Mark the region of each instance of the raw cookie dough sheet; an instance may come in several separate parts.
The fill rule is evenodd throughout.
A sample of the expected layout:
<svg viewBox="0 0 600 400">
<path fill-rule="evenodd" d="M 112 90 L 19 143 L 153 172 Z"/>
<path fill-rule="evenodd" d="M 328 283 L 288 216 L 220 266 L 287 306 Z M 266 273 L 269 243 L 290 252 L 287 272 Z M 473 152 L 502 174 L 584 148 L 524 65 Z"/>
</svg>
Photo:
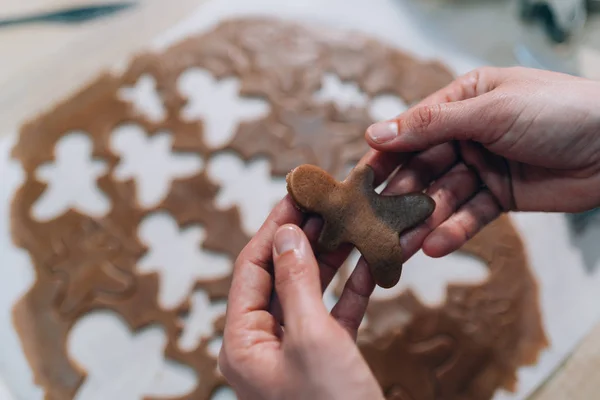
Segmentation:
<svg viewBox="0 0 600 400">
<path fill-rule="evenodd" d="M 64 387 L 76 387 L 76 399 L 188 398 L 190 393 L 204 396 L 206 388 L 221 386 L 223 382 L 213 370 L 227 283 L 217 280 L 229 271 L 232 255 L 259 225 L 277 199 L 285 193 L 285 184 L 279 176 L 286 171 L 286 162 L 319 162 L 341 177 L 347 166 L 324 153 L 310 153 L 310 142 L 282 140 L 281 150 L 288 146 L 300 148 L 289 153 L 290 157 L 257 158 L 260 135 L 252 136 L 252 128 L 276 133 L 268 143 L 277 142 L 277 132 L 289 139 L 289 132 L 311 132 L 329 120 L 328 129 L 352 137 L 348 132 L 361 132 L 370 120 L 391 117 L 406 106 L 397 96 L 403 96 L 407 103 L 422 97 L 418 89 L 431 84 L 431 77 L 425 73 L 397 87 L 396 96 L 377 93 L 381 87 L 345 82 L 333 73 L 318 78 L 319 87 L 314 96 L 296 96 L 310 101 L 312 120 L 299 119 L 294 113 L 275 116 L 277 123 L 268 119 L 282 99 L 270 98 L 264 82 L 251 86 L 258 81 L 253 76 L 246 84 L 227 78 L 220 80 L 217 72 L 228 66 L 219 62 L 179 72 L 172 82 L 166 72 L 161 79 L 134 73 L 118 90 L 120 101 L 131 104 L 114 127 L 95 125 L 96 132 L 78 132 L 75 125 L 48 128 L 66 136 L 54 145 L 53 157 L 34 155 L 27 159 L 28 146 L 44 147 L 43 141 L 34 141 L 14 152 L 32 166 L 49 162 L 56 168 L 36 167 L 36 173 L 49 187 L 31 185 L 37 219 L 60 217 L 72 205 L 82 214 L 68 214 L 77 229 L 67 233 L 67 253 L 79 257 L 80 265 L 91 253 L 74 253 L 68 248 L 68 241 L 79 235 L 87 239 L 77 249 L 104 249 L 116 257 L 103 267 L 104 275 L 76 275 L 64 264 L 48 261 L 57 277 L 56 287 L 45 283 L 41 292 L 57 289 L 57 302 L 49 308 L 41 295 L 37 309 L 43 311 L 32 319 L 21 319 L 22 332 L 35 332 L 34 337 L 45 338 L 31 322 L 72 314 L 66 349 L 57 349 L 59 358 L 66 353 L 76 368 L 65 366 L 73 381 Z M 596 231 L 574 240 L 565 217 L 557 214 L 511 214 L 514 227 L 506 220 L 488 231 L 484 250 L 474 245 L 468 253 L 480 256 L 480 262 L 457 253 L 437 261 L 418 254 L 405 265 L 400 285 L 392 291 L 377 290 L 380 305 L 370 316 L 382 324 L 364 333 L 380 339 L 388 334 L 377 330 L 387 324 L 401 323 L 406 311 L 417 310 L 420 318 L 431 318 L 437 308 L 449 304 L 446 287 L 459 285 L 484 285 L 498 278 L 494 271 L 505 271 L 492 260 L 511 260 L 510 265 L 520 265 L 515 282 L 502 282 L 510 299 L 520 298 L 517 315 L 526 319 L 515 324 L 523 330 L 518 348 L 527 345 L 523 338 L 531 339 L 532 349 L 507 350 L 507 358 L 521 366 L 540 356 L 534 366 L 520 367 L 511 383 L 510 365 L 502 385 L 514 387 L 514 393 L 498 389 L 493 399 L 525 399 L 565 357 L 598 319 L 599 276 L 584 266 L 586 248 L 581 247 Z M 283 17 L 289 21 L 320 24 L 332 29 L 327 40 L 345 42 L 337 29 L 356 29 L 399 49 L 443 76 L 444 70 L 427 62 L 438 58 L 457 75 L 479 66 L 480 61 L 450 53 L 425 39 L 427 27 L 411 19 L 400 1 L 212 1 L 200 7 L 194 15 L 155 40 L 150 47 L 161 54 L 186 38 L 214 30 L 226 18 L 251 14 Z M 43 390 L 38 386 L 57 381 L 48 370 L 36 383 L 14 323 L 13 309 L 37 281 L 31 254 L 14 244 L 15 210 L 20 208 L 12 201 L 27 178 L 27 169 L 9 155 L 18 141 L 16 134 L 0 142 L 0 375 L 15 399 L 43 399 Z M 398 370 L 411 365 L 422 367 L 428 383 L 458 380 L 473 384 L 469 377 L 446 375 L 440 370 L 456 371 L 466 364 L 418 364 L 429 356 L 398 365 Z M 436 342 L 430 357 L 445 359 L 465 350 L 464 344 Z M 37 236 L 51 241 L 40 243 L 63 255 L 52 231 L 19 236 L 22 243 Z M 400 355 L 405 351 L 401 346 L 430 334 L 415 325 L 401 340 L 396 337 Z M 124 236 L 120 229 L 96 222 L 113 209 L 109 222 L 119 222 L 136 230 Z M 239 122 L 252 140 L 240 141 L 235 147 L 222 137 L 234 138 Z M 80 315 L 91 291 L 102 310 Z M 362 147 L 345 141 L 347 162 L 358 156 Z M 188 62 L 177 59 L 153 70 L 157 75 Z M 439 319 L 453 333 L 463 329 L 441 312 Z M 34 357 L 52 353 L 42 342 L 30 347 Z M 378 349 L 361 343 L 369 361 L 378 362 Z M 407 389 L 386 380 L 390 395 L 401 396 Z M 103 120 L 97 115 L 105 112 L 113 118 L 118 106 L 98 109 L 96 115 L 79 115 Z M 508 257 L 502 248 L 504 235 L 516 241 Z M 194 134 L 193 121 L 203 120 L 203 136 L 200 141 Z M 174 109 L 191 120 L 184 123 L 167 118 Z M 413 297 L 404 296 L 396 309 L 391 298 L 410 289 Z M 163 106 L 155 100 L 157 85 L 169 82 L 162 90 Z M 269 100 L 242 98 L 239 91 L 266 96 Z M 221 389 L 212 398 L 233 399 L 232 392 Z M 106 195 L 87 187 L 92 176 Z M 69 290 L 64 287 L 65 276 L 80 281 Z M 488 314 L 503 313 L 502 304 L 493 303 Z M 457 316 L 483 324 L 480 314 Z M 335 284 L 325 297 L 330 306 L 335 296 Z M 109 78 L 98 86 L 110 92 L 113 83 Z M 161 64 L 151 60 L 138 59 L 141 67 Z M 58 400 L 71 395 L 53 387 Z M 190 197 L 205 209 L 189 209 Z M 461 360 L 472 366 L 478 352 Z M 268 58 L 254 60 L 264 66 L 274 61 Z M 486 261 L 486 251 L 501 251 Z M 442 385 L 448 393 L 456 393 L 457 388 Z M 35 197 L 48 190 L 42 204 Z M 131 270 L 145 278 L 131 280 Z M 291 46 L 302 46 L 298 35 Z M 522 253 L 514 253 L 522 238 Z M 128 204 L 127 199 L 136 198 L 138 205 Z M 537 349 L 547 339 L 549 347 Z M 310 73 L 299 81 L 310 82 Z M 195 372 L 204 372 L 197 383 Z M 475 326 L 476 333 L 489 328 Z"/>
</svg>

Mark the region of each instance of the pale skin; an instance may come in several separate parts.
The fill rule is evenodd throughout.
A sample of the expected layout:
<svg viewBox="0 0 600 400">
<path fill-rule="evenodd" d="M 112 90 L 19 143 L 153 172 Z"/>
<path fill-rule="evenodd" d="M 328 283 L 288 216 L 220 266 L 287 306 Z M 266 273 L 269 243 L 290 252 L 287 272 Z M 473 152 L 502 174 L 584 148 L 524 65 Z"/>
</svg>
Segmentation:
<svg viewBox="0 0 600 400">
<path fill-rule="evenodd" d="M 425 223 L 402 235 L 401 242 L 407 259 L 420 249 L 432 257 L 442 257 L 456 250 L 483 227 L 505 211 L 584 211 L 600 205 L 600 83 L 557 73 L 520 68 L 483 68 L 461 77 L 392 120 L 377 123 L 367 130 L 366 139 L 372 149 L 361 161 L 375 168 L 377 181 L 382 182 L 399 167 L 386 189 L 389 195 L 423 190 L 436 201 L 436 210 Z M 383 394 L 355 344 L 356 334 L 375 285 L 362 259 L 350 277 L 336 306 L 329 314 L 322 301 L 322 292 L 329 284 L 350 250 L 346 245 L 334 253 L 315 255 L 311 247 L 321 227 L 320 221 L 312 218 L 306 221 L 287 196 L 273 211 L 257 234 L 241 253 L 236 261 L 229 299 L 223 345 L 219 359 L 220 368 L 240 399 L 383 399 Z"/>
</svg>

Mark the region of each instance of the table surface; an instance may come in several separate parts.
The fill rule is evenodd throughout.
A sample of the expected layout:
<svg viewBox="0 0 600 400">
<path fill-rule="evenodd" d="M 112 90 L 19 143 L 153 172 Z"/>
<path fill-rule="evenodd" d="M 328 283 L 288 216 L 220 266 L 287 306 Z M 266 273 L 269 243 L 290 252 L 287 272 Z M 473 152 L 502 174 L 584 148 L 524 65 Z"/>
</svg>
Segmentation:
<svg viewBox="0 0 600 400">
<path fill-rule="evenodd" d="M 91 80 L 101 71 L 114 66 L 116 61 L 123 61 L 136 52 L 143 50 L 146 44 L 205 0 L 180 0 L 169 2 L 166 8 L 164 0 L 144 0 L 137 6 L 111 17 L 77 26 L 30 25 L 0 30 L 0 53 L 3 57 L 0 66 L 0 135 L 15 132 L 22 122 L 67 96 Z M 599 324 L 579 346 L 559 370 L 532 396 L 532 400 L 595 399 L 600 388 L 600 329 Z M 95 3 L 87 0 L 1 0 L 0 17 L 77 5 Z M 582 53 L 583 73 L 591 78 L 600 79 L 600 51 L 588 47 Z M 106 0 L 106 4 L 117 0 Z"/>
</svg>

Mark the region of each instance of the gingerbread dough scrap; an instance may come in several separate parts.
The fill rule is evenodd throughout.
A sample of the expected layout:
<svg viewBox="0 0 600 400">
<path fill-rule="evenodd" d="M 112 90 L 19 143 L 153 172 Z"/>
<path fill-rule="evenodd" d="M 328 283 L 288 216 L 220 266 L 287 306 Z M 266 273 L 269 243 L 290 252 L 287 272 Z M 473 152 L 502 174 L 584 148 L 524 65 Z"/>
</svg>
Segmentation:
<svg viewBox="0 0 600 400">
<path fill-rule="evenodd" d="M 479 284 L 455 283 L 447 286 L 446 302 L 434 307 L 425 306 L 409 289 L 396 296 L 383 299 L 371 299 L 366 312 L 367 322 L 358 339 L 359 348 L 388 399 L 417 400 L 490 400 L 499 388 L 512 392 L 516 389 L 518 368 L 527 365 L 535 365 L 542 351 L 549 345 L 540 311 L 538 286 L 530 268 L 524 244 L 509 216 L 504 214 L 488 225 L 464 245 L 459 251 L 477 258 L 484 262 L 489 270 L 489 279 Z"/>
<path fill-rule="evenodd" d="M 324 170 L 312 165 L 301 165 L 287 175 L 287 189 L 299 208 L 305 211 L 321 215 L 325 222 L 318 241 L 319 250 L 326 252 L 334 251 L 343 243 L 351 243 L 356 246 L 369 264 L 374 281 L 383 288 L 390 288 L 398 283 L 401 273 L 403 258 L 399 235 L 405 230 L 415 226 L 430 216 L 435 208 L 435 203 L 430 197 L 422 193 L 412 193 L 395 196 L 384 196 L 375 192 L 374 184 L 374 172 L 369 165 L 357 166 L 344 181 L 338 182 Z"/>
</svg>

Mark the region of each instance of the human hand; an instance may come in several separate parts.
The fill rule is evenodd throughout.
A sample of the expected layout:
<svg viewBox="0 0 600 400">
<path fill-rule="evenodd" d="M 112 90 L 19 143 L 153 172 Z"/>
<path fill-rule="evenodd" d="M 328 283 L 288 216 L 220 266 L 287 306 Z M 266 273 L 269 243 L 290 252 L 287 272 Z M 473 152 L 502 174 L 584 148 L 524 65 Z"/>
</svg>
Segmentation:
<svg viewBox="0 0 600 400">
<path fill-rule="evenodd" d="M 366 139 L 373 149 L 360 161 L 374 167 L 381 182 L 397 167 L 401 167 L 386 189 L 389 194 L 401 193 L 416 189 L 423 190 L 436 201 L 436 209 L 426 223 L 412 231 L 403 246 L 409 256 L 421 247 L 427 255 L 434 257 L 443 256 L 457 249 L 502 212 L 511 210 L 577 212 L 584 211 L 600 205 L 600 83 L 559 73 L 517 67 L 478 69 L 458 79 L 394 119 L 375 124 L 368 129 Z"/>
<path fill-rule="evenodd" d="M 300 399 L 321 400 L 384 399 L 381 390 L 355 343 L 358 328 L 375 285 L 366 264 L 361 260 L 348 280 L 338 302 L 329 314 L 322 300 L 322 293 L 348 255 L 350 247 L 340 248 L 337 252 L 315 258 L 310 241 L 316 240 L 320 226 L 316 219 L 309 219 L 304 225 L 304 231 L 295 225 L 302 225 L 303 217 L 287 196 L 276 206 L 259 231 L 240 254 L 235 264 L 228 303 L 222 349 L 219 355 L 220 369 L 240 399 Z M 273 288 L 277 294 L 277 305 L 274 305 Z M 285 327 L 281 326 L 285 317 Z"/>
</svg>

